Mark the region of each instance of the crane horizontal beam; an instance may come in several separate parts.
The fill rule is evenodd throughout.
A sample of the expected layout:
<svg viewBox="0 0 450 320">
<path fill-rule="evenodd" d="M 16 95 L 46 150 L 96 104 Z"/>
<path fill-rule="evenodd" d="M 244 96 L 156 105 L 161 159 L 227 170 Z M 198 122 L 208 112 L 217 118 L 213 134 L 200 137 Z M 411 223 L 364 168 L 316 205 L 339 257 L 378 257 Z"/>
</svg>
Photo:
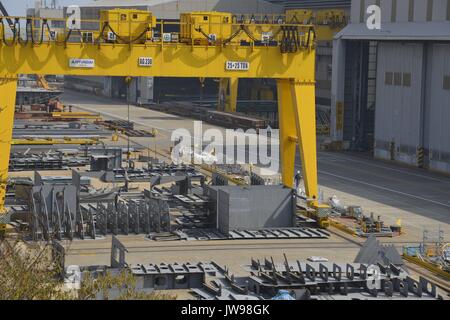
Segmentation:
<svg viewBox="0 0 450 320">
<path fill-rule="evenodd" d="M 45 74 L 91 76 L 118 76 L 183 77 L 228 78 L 232 77 L 245 78 L 300 78 L 310 80 L 314 80 L 314 50 L 303 50 L 296 53 L 282 54 L 278 47 L 228 46 L 224 47 L 210 46 L 192 46 L 185 44 L 152 44 L 148 45 L 106 44 L 99 45 L 91 44 L 67 43 L 65 47 L 51 43 L 40 45 L 15 45 L 10 47 L 4 44 L 0 44 L 0 77 L 5 78 L 19 74 Z"/>
</svg>

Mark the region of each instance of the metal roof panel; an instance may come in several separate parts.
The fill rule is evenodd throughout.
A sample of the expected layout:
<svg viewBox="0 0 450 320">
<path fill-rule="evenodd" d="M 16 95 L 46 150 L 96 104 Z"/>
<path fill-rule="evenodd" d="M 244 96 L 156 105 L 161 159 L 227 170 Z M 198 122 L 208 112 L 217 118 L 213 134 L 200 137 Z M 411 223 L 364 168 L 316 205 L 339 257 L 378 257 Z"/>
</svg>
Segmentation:
<svg viewBox="0 0 450 320">
<path fill-rule="evenodd" d="M 435 21 L 433 22 L 412 22 L 390 23 L 383 23 L 380 30 L 369 30 L 365 23 L 350 24 L 338 33 L 335 35 L 335 39 L 360 40 L 425 40 L 450 41 L 450 21 Z"/>
</svg>

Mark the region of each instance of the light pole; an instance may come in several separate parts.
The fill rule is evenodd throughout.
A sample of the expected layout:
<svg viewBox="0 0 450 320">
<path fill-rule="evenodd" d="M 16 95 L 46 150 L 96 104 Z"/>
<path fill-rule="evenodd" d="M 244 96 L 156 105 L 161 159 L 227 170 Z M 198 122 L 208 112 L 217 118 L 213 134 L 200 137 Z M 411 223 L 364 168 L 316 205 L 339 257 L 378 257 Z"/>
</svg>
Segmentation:
<svg viewBox="0 0 450 320">
<path fill-rule="evenodd" d="M 125 80 L 127 87 L 127 125 L 129 128 L 130 124 L 130 86 L 132 82 L 132 77 L 128 76 L 125 79 Z M 127 135 L 127 168 L 131 167 L 130 166 L 130 138 L 128 133 Z"/>
</svg>

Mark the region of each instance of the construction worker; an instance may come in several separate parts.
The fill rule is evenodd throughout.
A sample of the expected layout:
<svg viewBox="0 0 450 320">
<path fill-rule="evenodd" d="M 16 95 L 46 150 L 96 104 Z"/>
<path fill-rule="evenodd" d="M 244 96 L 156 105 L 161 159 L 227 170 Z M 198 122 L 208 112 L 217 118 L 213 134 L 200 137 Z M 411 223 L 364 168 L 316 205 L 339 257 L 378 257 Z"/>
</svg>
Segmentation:
<svg viewBox="0 0 450 320">
<path fill-rule="evenodd" d="M 301 175 L 300 171 L 297 171 L 297 172 L 294 178 L 295 186 L 295 190 L 298 190 L 298 188 L 302 179 L 302 175 Z"/>
</svg>

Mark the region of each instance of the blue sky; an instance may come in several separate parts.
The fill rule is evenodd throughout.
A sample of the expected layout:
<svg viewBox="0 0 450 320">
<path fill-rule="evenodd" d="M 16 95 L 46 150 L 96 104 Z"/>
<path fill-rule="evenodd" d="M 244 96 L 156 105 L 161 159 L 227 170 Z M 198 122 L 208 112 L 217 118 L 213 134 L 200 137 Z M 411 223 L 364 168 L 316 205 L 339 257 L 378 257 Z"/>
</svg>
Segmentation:
<svg viewBox="0 0 450 320">
<path fill-rule="evenodd" d="M 10 15 L 15 16 L 26 16 L 26 7 L 30 8 L 34 7 L 35 0 L 1 0 L 3 4 L 7 10 Z M 92 0 L 57 0 L 57 5 L 63 7 L 61 6 L 65 6 L 77 4 L 79 5 L 87 3 L 92 2 Z M 48 6 L 52 0 L 47 0 Z"/>
</svg>

